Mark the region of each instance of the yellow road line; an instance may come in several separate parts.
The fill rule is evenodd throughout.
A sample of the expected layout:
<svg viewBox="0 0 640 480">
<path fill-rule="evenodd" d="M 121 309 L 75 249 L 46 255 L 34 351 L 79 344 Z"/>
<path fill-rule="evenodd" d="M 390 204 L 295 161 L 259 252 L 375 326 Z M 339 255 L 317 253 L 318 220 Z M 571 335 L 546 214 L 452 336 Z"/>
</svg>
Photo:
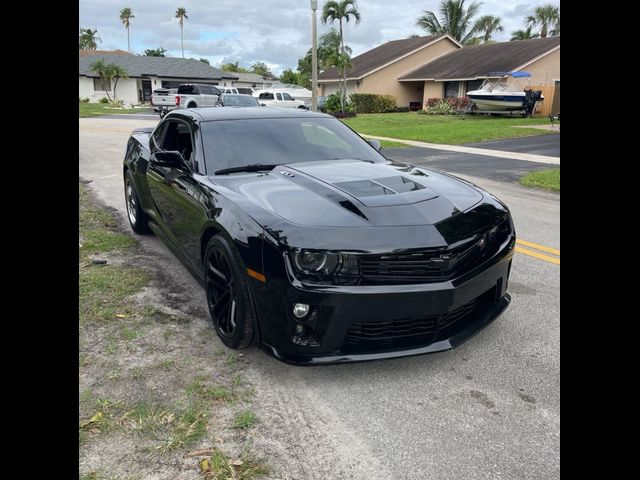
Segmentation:
<svg viewBox="0 0 640 480">
<path fill-rule="evenodd" d="M 516 239 L 516 243 L 522 245 L 546 252 L 549 253 L 560 256 L 560 251 L 556 249 L 537 244 L 532 242 L 526 241 L 520 239 Z"/>
<path fill-rule="evenodd" d="M 532 250 L 527 249 L 517 246 L 516 245 L 515 251 L 523 254 L 543 260 L 553 264 L 560 265 L 560 259 L 539 253 Z"/>
</svg>

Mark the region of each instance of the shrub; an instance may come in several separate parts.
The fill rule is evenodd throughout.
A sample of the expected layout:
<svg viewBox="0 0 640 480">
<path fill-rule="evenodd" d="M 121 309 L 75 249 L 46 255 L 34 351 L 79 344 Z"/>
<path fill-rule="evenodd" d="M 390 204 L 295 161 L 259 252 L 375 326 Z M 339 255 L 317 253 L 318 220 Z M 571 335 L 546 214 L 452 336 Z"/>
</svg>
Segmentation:
<svg viewBox="0 0 640 480">
<path fill-rule="evenodd" d="M 388 95 L 368 94 L 365 93 L 361 94 L 351 94 L 350 99 L 353 104 L 354 110 L 359 113 L 384 113 L 396 111 L 396 99 L 394 96 Z"/>
<path fill-rule="evenodd" d="M 429 98 L 425 103 L 425 113 L 430 114 L 448 114 L 457 113 L 457 111 L 464 110 L 472 103 L 468 97 L 460 97 L 458 98 Z"/>
<path fill-rule="evenodd" d="M 405 112 L 409 112 L 410 110 L 411 109 L 407 106 L 400 106 L 402 107 L 397 107 L 395 111 L 400 113 L 400 112 L 404 113 Z"/>
<path fill-rule="evenodd" d="M 122 108 L 123 106 L 123 100 L 115 100 L 111 102 L 110 103 L 110 107 L 115 108 Z"/>
<path fill-rule="evenodd" d="M 328 96 L 324 107 L 326 112 L 333 114 L 341 112 L 341 104 L 340 100 L 341 96 L 340 92 L 335 92 Z M 353 112 L 353 106 L 347 99 L 344 106 L 345 108 L 345 112 Z"/>
<path fill-rule="evenodd" d="M 83 99 L 82 97 L 81 102 L 86 103 L 90 102 L 90 99 L 87 97 L 84 98 Z"/>
<path fill-rule="evenodd" d="M 106 97 L 102 97 L 99 101 L 99 103 L 103 103 L 104 104 L 109 103 L 109 101 Z"/>
</svg>

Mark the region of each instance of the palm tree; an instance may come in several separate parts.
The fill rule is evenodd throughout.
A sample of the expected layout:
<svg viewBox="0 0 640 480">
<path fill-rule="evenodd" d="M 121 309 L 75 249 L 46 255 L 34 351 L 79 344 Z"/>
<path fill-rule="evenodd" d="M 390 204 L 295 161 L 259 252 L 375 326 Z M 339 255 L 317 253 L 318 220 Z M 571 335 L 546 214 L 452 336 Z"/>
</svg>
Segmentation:
<svg viewBox="0 0 640 480">
<path fill-rule="evenodd" d="M 518 30 L 512 31 L 510 41 L 524 40 L 536 38 L 540 35 L 533 33 L 532 32 L 532 27 L 530 26 L 523 30 Z"/>
<path fill-rule="evenodd" d="M 129 78 L 128 72 L 121 66 L 113 63 L 107 65 L 108 71 L 111 78 L 115 78 L 113 89 L 114 97 L 114 103 L 117 99 L 116 92 L 117 85 L 119 78 Z"/>
<path fill-rule="evenodd" d="M 104 60 L 97 60 L 90 65 L 89 69 L 95 73 L 100 77 L 103 87 L 106 85 L 110 85 L 110 81 L 112 77 L 112 72 L 111 65 L 104 62 Z M 109 94 L 109 88 L 104 88 L 105 92 L 109 101 L 111 101 L 111 98 Z"/>
<path fill-rule="evenodd" d="M 92 30 L 89 28 L 81 28 L 79 38 L 79 49 L 96 50 L 97 46 L 97 42 L 103 42 L 100 38 L 96 36 L 97 30 L 98 29 Z"/>
<path fill-rule="evenodd" d="M 433 11 L 424 11 L 424 15 L 418 18 L 416 24 L 432 35 L 448 34 L 456 40 L 464 44 L 472 40 L 475 30 L 471 25 L 472 17 L 473 19 L 482 3 L 474 1 L 465 9 L 465 0 L 442 0 L 439 7 L 440 18 L 439 20 Z"/>
<path fill-rule="evenodd" d="M 360 22 L 361 16 L 357 8 L 356 0 L 346 0 L 338 1 L 330 0 L 325 3 L 322 14 L 322 22 L 326 24 L 327 22 L 332 23 L 337 20 L 339 24 L 341 47 L 341 58 L 344 59 L 345 51 L 343 29 L 343 20 L 348 23 L 352 17 L 356 24 Z M 346 96 L 346 73 L 348 66 L 345 61 L 338 62 L 346 68 L 343 69 L 344 81 L 343 92 L 341 96 L 341 109 L 344 114 L 344 99 Z"/>
<path fill-rule="evenodd" d="M 130 38 L 129 34 L 130 30 L 130 19 L 135 18 L 133 14 L 132 9 L 128 7 L 124 7 L 120 12 L 120 19 L 123 24 L 127 30 L 128 50 L 131 53 L 130 42 Z"/>
<path fill-rule="evenodd" d="M 539 37 L 546 38 L 548 34 L 555 36 L 559 36 L 560 11 L 558 6 L 551 4 L 546 4 L 535 8 L 534 15 L 526 17 L 526 24 L 531 27 L 540 27 Z"/>
<path fill-rule="evenodd" d="M 183 31 L 183 25 L 184 19 L 188 19 L 187 12 L 185 8 L 183 7 L 178 7 L 175 13 L 175 18 L 179 19 L 180 28 L 181 32 L 181 40 L 182 56 L 184 59 Z"/>
<path fill-rule="evenodd" d="M 502 32 L 504 29 L 501 23 L 501 19 L 502 18 L 490 15 L 486 15 L 479 18 L 475 23 L 473 29 L 475 33 L 481 33 L 480 37 L 477 37 L 484 43 L 489 43 L 492 39 L 492 35 L 497 32 Z"/>
</svg>

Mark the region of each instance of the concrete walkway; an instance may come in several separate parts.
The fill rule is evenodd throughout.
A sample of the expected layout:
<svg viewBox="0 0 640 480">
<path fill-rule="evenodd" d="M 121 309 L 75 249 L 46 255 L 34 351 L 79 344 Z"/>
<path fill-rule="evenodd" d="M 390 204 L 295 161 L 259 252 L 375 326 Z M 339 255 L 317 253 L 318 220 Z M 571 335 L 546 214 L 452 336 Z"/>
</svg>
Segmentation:
<svg viewBox="0 0 640 480">
<path fill-rule="evenodd" d="M 463 146 L 459 145 L 451 145 L 430 143 L 417 141 L 360 134 L 364 137 L 401 143 L 417 147 L 434 149 L 462 153 L 512 159 L 519 160 L 542 163 L 553 165 L 560 165 L 560 158 L 548 156 L 518 152 L 513 152 Z"/>
</svg>

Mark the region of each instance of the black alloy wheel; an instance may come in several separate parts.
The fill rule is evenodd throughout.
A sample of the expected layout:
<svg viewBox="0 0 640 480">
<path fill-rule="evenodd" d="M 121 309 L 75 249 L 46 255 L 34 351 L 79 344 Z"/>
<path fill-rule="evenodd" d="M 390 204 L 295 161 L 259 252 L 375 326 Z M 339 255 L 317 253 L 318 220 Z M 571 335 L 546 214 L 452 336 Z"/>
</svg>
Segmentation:
<svg viewBox="0 0 640 480">
<path fill-rule="evenodd" d="M 253 338 L 255 319 L 255 315 L 251 299 L 250 287 L 242 259 L 234 244 L 221 235 L 216 235 L 209 242 L 205 255 L 205 288 L 209 313 L 215 329 L 224 344 L 232 348 L 245 348 L 250 345 Z"/>
</svg>

